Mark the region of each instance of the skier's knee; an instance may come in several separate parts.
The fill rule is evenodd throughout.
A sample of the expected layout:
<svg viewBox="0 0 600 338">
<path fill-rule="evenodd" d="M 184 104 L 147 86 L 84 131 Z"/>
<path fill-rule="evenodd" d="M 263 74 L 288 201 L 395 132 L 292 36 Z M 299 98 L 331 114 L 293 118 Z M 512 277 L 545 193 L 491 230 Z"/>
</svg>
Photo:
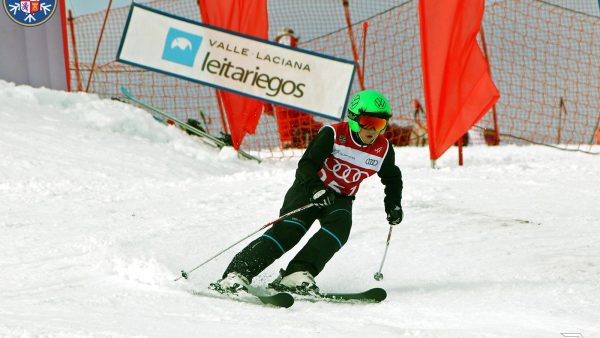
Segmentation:
<svg viewBox="0 0 600 338">
<path fill-rule="evenodd" d="M 348 210 L 344 209 L 337 209 L 332 212 L 327 216 L 322 225 L 321 230 L 325 234 L 324 237 L 328 237 L 333 240 L 339 249 L 346 243 L 349 237 L 350 231 L 352 224 L 352 219 L 351 214 Z"/>
<path fill-rule="evenodd" d="M 325 224 L 332 224 L 337 227 L 350 229 L 352 225 L 352 216 L 351 211 L 346 209 L 341 208 L 331 211 L 323 220 Z"/>
<path fill-rule="evenodd" d="M 328 238 L 334 242 L 334 247 L 336 247 L 336 251 L 342 248 L 348 240 L 349 236 L 349 226 L 346 232 L 345 229 L 339 229 L 339 227 L 329 227 L 329 228 L 322 226 L 320 231 L 321 231 L 325 234 L 324 238 Z M 340 230 L 345 230 L 341 232 Z"/>
<path fill-rule="evenodd" d="M 283 253 L 287 252 L 297 244 L 307 231 L 307 227 L 300 221 L 292 219 L 287 219 L 277 223 L 262 236 L 273 242 L 274 245 Z"/>
</svg>

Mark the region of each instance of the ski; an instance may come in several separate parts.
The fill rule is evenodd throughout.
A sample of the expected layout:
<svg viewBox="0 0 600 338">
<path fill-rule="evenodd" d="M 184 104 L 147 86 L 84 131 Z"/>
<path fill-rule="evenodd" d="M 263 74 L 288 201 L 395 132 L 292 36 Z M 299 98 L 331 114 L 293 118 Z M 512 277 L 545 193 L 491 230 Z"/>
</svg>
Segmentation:
<svg viewBox="0 0 600 338">
<path fill-rule="evenodd" d="M 373 288 L 360 292 L 346 292 L 342 293 L 334 292 L 329 292 L 313 291 L 305 289 L 289 288 L 280 284 L 280 282 L 285 272 L 282 268 L 279 273 L 279 275 L 273 282 L 268 284 L 268 290 L 271 290 L 275 292 L 283 292 L 290 293 L 296 299 L 312 302 L 323 301 L 342 303 L 378 303 L 386 299 L 388 293 L 382 288 Z"/>
<path fill-rule="evenodd" d="M 301 298 L 310 301 L 326 301 L 342 303 L 378 303 L 386 299 L 387 295 L 386 291 L 381 288 L 374 288 L 361 292 L 339 293 L 330 293 L 332 292 L 319 293 L 313 296 L 309 296 L 306 298 Z"/>
<path fill-rule="evenodd" d="M 264 295 L 252 294 L 256 297 L 264 304 L 271 305 L 278 307 L 289 308 L 294 304 L 294 299 L 289 293 L 280 292 L 272 295 Z"/>
<path fill-rule="evenodd" d="M 192 291 L 193 294 L 197 296 L 204 296 L 222 299 L 228 299 L 245 303 L 261 305 L 267 305 L 276 307 L 289 308 L 294 304 L 294 299 L 290 294 L 283 292 L 279 292 L 272 294 L 268 294 L 255 289 L 235 294 L 221 293 L 210 289 L 207 291 Z"/>
<path fill-rule="evenodd" d="M 206 142 L 207 141 L 211 142 L 215 147 L 221 148 L 228 145 L 222 140 L 217 138 L 174 117 L 151 105 L 138 99 L 132 95 L 126 87 L 122 86 L 121 90 L 127 99 L 139 105 L 152 112 L 154 117 L 157 113 L 160 120 L 170 120 L 174 122 L 178 126 L 183 129 L 191 132 L 198 136 Z M 248 159 L 252 159 L 261 162 L 261 160 L 247 153 L 240 148 L 237 153 Z"/>
</svg>

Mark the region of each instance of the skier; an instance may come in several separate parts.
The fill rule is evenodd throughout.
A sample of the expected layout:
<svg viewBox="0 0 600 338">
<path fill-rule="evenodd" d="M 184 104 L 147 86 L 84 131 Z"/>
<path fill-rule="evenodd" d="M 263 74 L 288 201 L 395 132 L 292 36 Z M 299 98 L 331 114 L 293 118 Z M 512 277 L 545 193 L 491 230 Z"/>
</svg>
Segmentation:
<svg viewBox="0 0 600 338">
<path fill-rule="evenodd" d="M 299 162 L 294 181 L 285 196 L 280 216 L 312 202 L 313 206 L 276 223 L 260 237 L 253 241 L 235 256 L 225 271 L 222 278 L 208 287 L 223 293 L 234 293 L 246 291 L 253 278 L 269 266 L 298 243 L 316 219 L 320 220 L 321 228 L 306 244 L 281 272 L 279 278 L 268 286 L 277 290 L 303 294 L 319 293 L 314 279 L 323 269 L 325 265 L 348 240 L 352 223 L 352 205 L 360 184 L 366 178 L 377 173 L 385 187 L 384 205 L 389 225 L 399 224 L 403 218 L 401 199 L 403 183 L 400 169 L 395 164 L 394 149 L 383 135 L 386 129 L 391 113 L 389 102 L 382 94 L 373 90 L 365 90 L 356 94 L 350 102 L 348 112 L 348 122 L 341 122 L 323 127 L 309 145 Z"/>
</svg>

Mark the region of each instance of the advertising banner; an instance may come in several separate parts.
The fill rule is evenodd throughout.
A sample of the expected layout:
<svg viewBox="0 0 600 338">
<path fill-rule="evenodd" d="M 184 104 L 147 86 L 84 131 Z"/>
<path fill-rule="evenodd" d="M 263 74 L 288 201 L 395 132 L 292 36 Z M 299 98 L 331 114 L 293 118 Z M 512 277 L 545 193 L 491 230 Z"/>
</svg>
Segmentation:
<svg viewBox="0 0 600 338">
<path fill-rule="evenodd" d="M 343 119 L 346 109 L 346 102 L 351 88 L 355 67 L 352 61 L 346 60 L 280 45 L 276 43 L 224 30 L 165 13 L 145 6 L 134 3 L 131 8 L 117 56 L 118 61 L 214 87 L 278 104 L 336 120 Z"/>
</svg>

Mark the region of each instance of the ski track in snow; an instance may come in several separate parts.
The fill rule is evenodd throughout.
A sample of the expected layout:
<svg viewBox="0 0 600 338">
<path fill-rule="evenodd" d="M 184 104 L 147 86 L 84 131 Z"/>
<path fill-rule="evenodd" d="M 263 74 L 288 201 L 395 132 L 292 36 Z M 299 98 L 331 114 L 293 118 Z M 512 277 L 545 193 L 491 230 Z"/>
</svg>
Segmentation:
<svg viewBox="0 0 600 338">
<path fill-rule="evenodd" d="M 439 170 L 430 169 L 427 148 L 396 148 L 398 162 L 404 177 L 404 222 L 394 228 L 381 283 L 372 279 L 381 261 L 388 229 L 383 208 L 383 188 L 376 176 L 364 182 L 354 205 L 354 223 L 350 240 L 316 279 L 323 291 L 351 291 L 380 286 L 388 290 L 388 299 L 380 304 L 342 304 L 298 302 L 290 309 L 279 309 L 193 295 L 218 278 L 232 257 L 247 241 L 189 275 L 191 279 L 174 282 L 181 269 L 188 270 L 276 217 L 285 193 L 292 182 L 297 160 L 253 162 L 237 159 L 231 148 L 218 152 L 174 128 L 160 125 L 148 113 L 123 103 L 99 99 L 94 95 L 67 93 L 0 82 L 0 267 L 0 337 L 262 337 L 273 336 L 322 337 L 562 337 L 561 332 L 580 333 L 585 337 L 600 337 L 600 159 L 596 156 L 564 152 L 537 146 L 465 147 L 465 166 L 459 169 L 454 148 L 438 161 Z M 267 285 L 298 249 L 288 253 L 254 280 L 257 285 Z M 316 222 L 309 233 L 319 230 Z"/>
</svg>

